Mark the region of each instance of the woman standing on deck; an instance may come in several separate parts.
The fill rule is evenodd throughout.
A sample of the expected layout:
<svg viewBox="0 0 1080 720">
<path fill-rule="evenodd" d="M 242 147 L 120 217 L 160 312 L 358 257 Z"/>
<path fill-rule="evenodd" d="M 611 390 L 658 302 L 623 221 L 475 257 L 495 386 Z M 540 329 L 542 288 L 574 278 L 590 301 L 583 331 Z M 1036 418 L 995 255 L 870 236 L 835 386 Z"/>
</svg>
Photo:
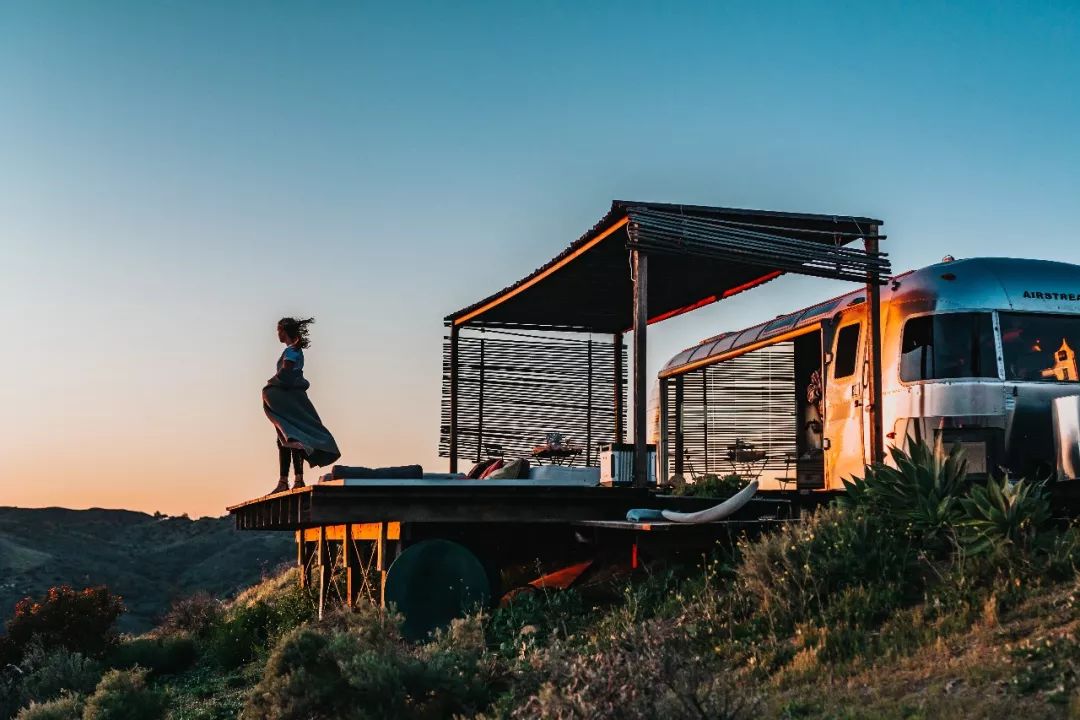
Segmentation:
<svg viewBox="0 0 1080 720">
<path fill-rule="evenodd" d="M 277 325 L 278 339 L 286 345 L 278 360 L 276 374 L 269 379 L 262 393 L 264 411 L 276 429 L 280 471 L 278 483 L 272 493 L 288 490 L 288 473 L 291 458 L 294 472 L 293 488 L 304 487 L 303 472 L 303 459 L 311 466 L 324 466 L 334 462 L 340 455 L 334 438 L 323 425 L 306 392 L 310 385 L 303 375 L 304 358 L 303 349 L 309 346 L 308 330 L 315 318 L 300 320 L 289 317 L 280 319 Z"/>
</svg>

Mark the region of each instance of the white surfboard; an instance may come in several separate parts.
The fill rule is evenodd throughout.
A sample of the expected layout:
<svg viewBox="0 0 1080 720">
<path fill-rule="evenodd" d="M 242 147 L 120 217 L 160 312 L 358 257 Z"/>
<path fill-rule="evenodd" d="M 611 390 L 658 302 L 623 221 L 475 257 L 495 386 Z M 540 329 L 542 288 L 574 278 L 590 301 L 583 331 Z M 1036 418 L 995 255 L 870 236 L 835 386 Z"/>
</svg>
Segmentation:
<svg viewBox="0 0 1080 720">
<path fill-rule="evenodd" d="M 732 515 L 744 506 L 754 495 L 758 491 L 759 484 L 757 480 L 753 480 L 732 497 L 713 507 L 692 513 L 686 513 L 667 510 L 662 511 L 663 516 L 667 521 L 682 523 L 703 523 L 719 521 Z"/>
</svg>

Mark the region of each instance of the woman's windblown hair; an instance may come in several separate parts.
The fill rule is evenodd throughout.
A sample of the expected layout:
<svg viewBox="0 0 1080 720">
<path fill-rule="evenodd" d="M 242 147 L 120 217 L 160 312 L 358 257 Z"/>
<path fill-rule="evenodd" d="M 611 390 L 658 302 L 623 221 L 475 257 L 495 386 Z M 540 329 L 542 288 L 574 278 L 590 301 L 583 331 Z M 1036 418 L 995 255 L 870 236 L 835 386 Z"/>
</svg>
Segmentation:
<svg viewBox="0 0 1080 720">
<path fill-rule="evenodd" d="M 280 319 L 278 325 L 291 338 L 297 338 L 296 345 L 302 349 L 309 347 L 309 326 L 315 322 L 315 318 L 302 319 L 298 319 L 290 317 Z"/>
</svg>

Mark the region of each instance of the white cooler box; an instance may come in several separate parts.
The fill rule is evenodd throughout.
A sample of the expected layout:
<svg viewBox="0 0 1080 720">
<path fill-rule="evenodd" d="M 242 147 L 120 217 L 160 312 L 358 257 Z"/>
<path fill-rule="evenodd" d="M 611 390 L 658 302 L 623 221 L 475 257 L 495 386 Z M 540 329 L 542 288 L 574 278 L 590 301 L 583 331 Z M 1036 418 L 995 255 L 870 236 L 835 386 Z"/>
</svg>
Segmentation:
<svg viewBox="0 0 1080 720">
<path fill-rule="evenodd" d="M 608 443 L 600 446 L 599 454 L 600 472 L 600 484 L 608 486 L 633 485 L 634 445 L 626 443 Z M 647 482 L 648 486 L 656 486 L 656 444 L 646 444 L 648 463 Z"/>
</svg>

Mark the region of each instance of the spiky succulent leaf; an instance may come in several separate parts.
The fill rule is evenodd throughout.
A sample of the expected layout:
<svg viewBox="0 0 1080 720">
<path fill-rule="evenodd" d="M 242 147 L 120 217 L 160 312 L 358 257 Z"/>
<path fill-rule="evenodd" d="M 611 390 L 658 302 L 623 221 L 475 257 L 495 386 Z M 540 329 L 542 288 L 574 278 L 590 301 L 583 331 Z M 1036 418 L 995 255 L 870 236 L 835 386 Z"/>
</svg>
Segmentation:
<svg viewBox="0 0 1080 720">
<path fill-rule="evenodd" d="M 999 479 L 990 478 L 985 486 L 979 485 L 972 487 L 969 495 L 960 502 L 965 516 L 960 521 L 962 543 L 970 554 L 978 554 L 1011 546 L 1031 549 L 1050 535 L 1042 532 L 1051 518 L 1050 500 L 1043 483 L 1026 481 L 1011 482 L 1006 476 Z"/>
</svg>

